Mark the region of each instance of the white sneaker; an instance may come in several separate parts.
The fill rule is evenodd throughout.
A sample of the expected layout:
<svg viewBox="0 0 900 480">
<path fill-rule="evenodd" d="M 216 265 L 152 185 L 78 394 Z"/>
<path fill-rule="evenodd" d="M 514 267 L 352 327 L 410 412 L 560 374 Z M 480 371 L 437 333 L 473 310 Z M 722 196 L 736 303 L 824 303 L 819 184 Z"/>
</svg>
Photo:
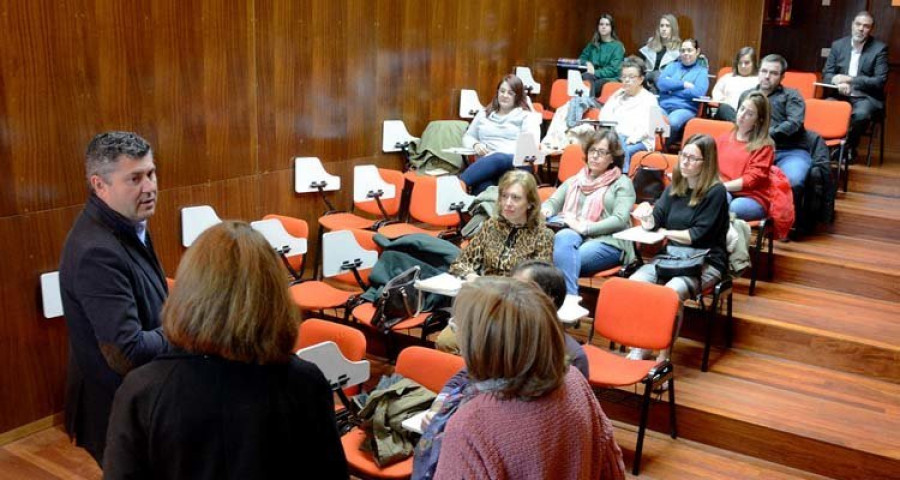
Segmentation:
<svg viewBox="0 0 900 480">
<path fill-rule="evenodd" d="M 652 356 L 652 351 L 646 349 L 636 348 L 631 348 L 629 352 L 626 357 L 627 359 L 632 360 L 645 360 L 648 356 Z"/>
</svg>

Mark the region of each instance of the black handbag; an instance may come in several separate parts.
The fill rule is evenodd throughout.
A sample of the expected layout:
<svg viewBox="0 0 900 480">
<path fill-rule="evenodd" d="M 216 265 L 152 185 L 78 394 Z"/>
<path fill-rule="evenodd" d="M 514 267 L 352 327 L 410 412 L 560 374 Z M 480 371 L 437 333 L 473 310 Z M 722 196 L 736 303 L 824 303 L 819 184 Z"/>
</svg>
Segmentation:
<svg viewBox="0 0 900 480">
<path fill-rule="evenodd" d="M 396 324 L 406 319 L 414 317 L 420 313 L 422 304 L 422 296 L 420 290 L 414 286 L 419 277 L 420 266 L 413 266 L 388 281 L 382 289 L 380 295 L 374 303 L 375 313 L 372 319 L 372 325 L 377 329 L 386 333 Z"/>
<path fill-rule="evenodd" d="M 650 157 L 650 154 L 641 158 L 640 162 L 634 170 L 632 181 L 636 196 L 636 203 L 646 202 L 653 203 L 661 196 L 666 184 L 665 169 L 644 165 L 643 161 Z"/>
<path fill-rule="evenodd" d="M 657 279 L 658 283 L 663 284 L 672 278 L 682 276 L 700 278 L 707 253 L 710 249 L 702 249 L 686 246 L 668 245 L 665 252 L 654 257 L 653 262 L 656 269 Z"/>
</svg>

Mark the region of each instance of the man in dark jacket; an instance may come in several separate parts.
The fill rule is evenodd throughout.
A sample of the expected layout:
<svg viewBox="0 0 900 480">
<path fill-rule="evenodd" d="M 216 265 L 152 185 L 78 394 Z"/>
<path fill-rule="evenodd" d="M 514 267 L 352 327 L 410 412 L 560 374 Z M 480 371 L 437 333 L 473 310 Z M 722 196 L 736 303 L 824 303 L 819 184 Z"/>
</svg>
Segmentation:
<svg viewBox="0 0 900 480">
<path fill-rule="evenodd" d="M 169 347 L 160 327 L 160 313 L 168 292 L 165 276 L 156 255 L 146 225 L 156 208 L 157 194 L 156 169 L 149 144 L 136 134 L 128 132 L 108 132 L 96 136 L 89 144 L 86 155 L 86 174 L 90 190 L 88 201 L 69 233 L 63 248 L 60 269 L 60 282 L 63 306 L 68 326 L 70 349 L 65 413 L 67 432 L 102 465 L 108 419 L 114 395 L 125 374 L 134 368 L 148 362 Z"/>
<path fill-rule="evenodd" d="M 874 29 L 874 19 L 868 11 L 862 11 L 855 16 L 851 28 L 851 35 L 840 39 L 833 43 L 823 71 L 823 82 L 838 86 L 836 90 L 828 89 L 827 93 L 852 104 L 851 120 L 847 138 L 847 151 L 853 158 L 860 137 L 871 120 L 883 114 L 885 95 L 884 91 L 889 69 L 887 47 L 882 41 L 872 38 L 871 34 Z"/>
</svg>

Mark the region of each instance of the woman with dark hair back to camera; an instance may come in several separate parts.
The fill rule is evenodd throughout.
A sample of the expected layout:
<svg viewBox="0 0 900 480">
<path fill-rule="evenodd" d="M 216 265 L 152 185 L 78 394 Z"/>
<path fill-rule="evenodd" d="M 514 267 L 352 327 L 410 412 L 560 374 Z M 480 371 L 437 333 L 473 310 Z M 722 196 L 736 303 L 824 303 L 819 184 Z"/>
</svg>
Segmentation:
<svg viewBox="0 0 900 480">
<path fill-rule="evenodd" d="M 758 84 L 757 70 L 758 66 L 755 49 L 749 46 L 745 46 L 738 51 L 733 62 L 732 71 L 717 79 L 711 95 L 712 101 L 720 103 L 713 119 L 734 122 L 737 114 L 739 99 L 743 92 L 755 88 Z"/>
<path fill-rule="evenodd" d="M 592 84 L 591 97 L 599 97 L 603 85 L 609 81 L 618 81 L 620 72 L 620 66 L 625 54 L 624 46 L 617 36 L 613 15 L 605 13 L 600 16 L 596 25 L 596 29 L 591 40 L 585 47 L 579 57 L 579 63 L 587 68 L 581 77 Z"/>
<path fill-rule="evenodd" d="M 522 81 L 514 75 L 505 76 L 498 84 L 496 94 L 490 104 L 482 111 L 478 112 L 463 137 L 463 146 L 474 150 L 479 158 L 471 164 L 461 173 L 460 177 L 475 195 L 479 194 L 490 186 L 495 185 L 500 177 L 506 172 L 512 169 L 517 140 L 522 133 L 531 133 L 536 145 L 540 138 L 540 116 L 532 112 L 526 97 Z"/>
<path fill-rule="evenodd" d="M 728 273 L 726 238 L 730 223 L 729 219 L 726 189 L 719 179 L 716 143 L 709 135 L 697 134 L 686 140 L 673 173 L 672 181 L 655 204 L 642 203 L 635 208 L 633 215 L 639 219 L 644 229 L 660 231 L 668 241 L 666 250 L 676 246 L 684 246 L 696 249 L 708 249 L 699 277 L 679 276 L 671 278 L 661 278 L 658 274 L 655 263 L 651 262 L 641 267 L 631 276 L 631 280 L 655 283 L 663 283 L 677 292 L 682 302 L 696 295 L 702 290 L 711 287 Z M 648 352 L 635 348 L 629 354 L 629 358 L 642 359 Z M 680 326 L 680 317 L 674 333 L 676 339 Z"/>
<path fill-rule="evenodd" d="M 586 146 L 587 165 L 577 174 L 564 182 L 542 206 L 542 215 L 563 223 L 568 227 L 556 232 L 553 251 L 554 263 L 565 275 L 567 295 L 578 295 L 578 276 L 590 275 L 623 263 L 630 263 L 634 258 L 634 252 L 630 242 L 612 238 L 613 234 L 631 226 L 630 214 L 636 197 L 632 182 L 621 170 L 624 153 L 617 134 L 609 129 L 593 133 Z"/>
<path fill-rule="evenodd" d="M 583 376 L 567 365 L 562 330 L 550 300 L 535 284 L 507 278 L 483 277 L 463 286 L 454 304 L 454 316 L 459 323 L 461 352 L 467 366 L 470 383 L 465 399 L 447 422 L 434 479 L 482 478 L 624 479 L 624 464 L 621 451 L 614 440 L 612 426 Z"/>
<path fill-rule="evenodd" d="M 131 372 L 117 392 L 110 419 L 104 465 L 104 479 L 168 478 L 217 479 L 277 478 L 300 467 L 312 478 L 348 478 L 348 471 L 336 425 L 331 387 L 317 367 L 294 356 L 298 314 L 288 294 L 281 264 L 266 239 L 244 222 L 226 221 L 206 230 L 186 252 L 177 271 L 177 284 L 163 310 L 163 328 L 174 350 Z"/>
</svg>

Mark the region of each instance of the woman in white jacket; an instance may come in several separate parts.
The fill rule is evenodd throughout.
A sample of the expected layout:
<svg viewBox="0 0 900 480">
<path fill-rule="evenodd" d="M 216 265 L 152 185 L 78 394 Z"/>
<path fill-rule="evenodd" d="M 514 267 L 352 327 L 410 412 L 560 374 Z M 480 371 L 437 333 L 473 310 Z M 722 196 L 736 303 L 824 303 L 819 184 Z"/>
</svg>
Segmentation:
<svg viewBox="0 0 900 480">
<path fill-rule="evenodd" d="M 624 151 L 624 162 L 622 166 L 623 172 L 627 175 L 630 170 L 630 160 L 632 155 L 640 151 L 652 151 L 655 143 L 654 129 L 651 123 L 651 115 L 653 111 L 659 109 L 657 98 L 643 87 L 645 64 L 641 59 L 635 56 L 630 56 L 622 62 L 621 80 L 624 86 L 614 93 L 603 107 L 598 118 L 602 121 L 616 121 L 615 131 L 618 135 Z"/>
</svg>

